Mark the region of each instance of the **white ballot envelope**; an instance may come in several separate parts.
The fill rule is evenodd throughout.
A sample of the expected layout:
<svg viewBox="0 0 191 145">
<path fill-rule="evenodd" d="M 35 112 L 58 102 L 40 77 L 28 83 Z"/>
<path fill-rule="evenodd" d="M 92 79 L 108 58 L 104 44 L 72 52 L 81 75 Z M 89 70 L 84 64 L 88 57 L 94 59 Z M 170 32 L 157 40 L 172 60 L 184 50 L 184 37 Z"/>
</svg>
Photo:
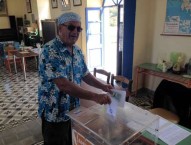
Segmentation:
<svg viewBox="0 0 191 145">
<path fill-rule="evenodd" d="M 111 100 L 112 101 L 110 105 L 107 105 L 107 112 L 110 116 L 111 115 L 115 117 L 115 115 L 116 117 L 117 107 L 124 107 L 126 95 L 126 91 L 120 90 L 112 89 L 112 94 L 110 94 Z"/>
</svg>

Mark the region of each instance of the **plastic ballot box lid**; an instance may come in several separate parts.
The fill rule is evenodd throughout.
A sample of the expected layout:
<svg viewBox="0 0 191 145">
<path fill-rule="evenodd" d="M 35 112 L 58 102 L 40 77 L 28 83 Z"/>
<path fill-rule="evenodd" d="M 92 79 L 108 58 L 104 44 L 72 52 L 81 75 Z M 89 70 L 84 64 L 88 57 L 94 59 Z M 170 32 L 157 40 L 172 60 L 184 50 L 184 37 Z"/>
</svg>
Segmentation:
<svg viewBox="0 0 191 145">
<path fill-rule="evenodd" d="M 106 109 L 107 105 L 95 105 L 89 108 L 80 107 L 75 109 L 71 111 L 67 114 L 71 119 L 72 123 L 72 135 L 73 145 L 83 144 L 86 145 L 94 145 L 98 144 L 109 145 L 131 144 L 141 137 L 143 138 L 143 134 L 149 134 L 153 137 L 153 142 L 147 143 L 154 143 L 157 139 L 157 132 L 159 124 L 159 117 L 153 114 L 146 110 L 144 110 L 130 103 L 126 102 L 124 108 L 118 107 L 117 110 L 116 116 L 112 116 L 107 113 Z"/>
</svg>

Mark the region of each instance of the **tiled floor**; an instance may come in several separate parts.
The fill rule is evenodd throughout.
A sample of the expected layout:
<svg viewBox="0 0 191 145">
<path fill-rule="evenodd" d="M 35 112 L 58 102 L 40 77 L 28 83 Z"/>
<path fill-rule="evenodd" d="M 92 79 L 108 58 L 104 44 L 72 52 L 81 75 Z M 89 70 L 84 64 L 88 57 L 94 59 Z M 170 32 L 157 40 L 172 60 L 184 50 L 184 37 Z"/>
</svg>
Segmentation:
<svg viewBox="0 0 191 145">
<path fill-rule="evenodd" d="M 36 69 L 34 65 L 28 65 L 27 75 L 27 79 L 25 82 L 23 75 L 22 70 L 18 70 L 18 74 L 10 73 L 3 67 L 5 66 L 0 65 L 0 145 L 31 145 L 42 140 L 41 129 L 41 121 L 37 117 L 37 94 L 38 78 L 38 74 Z M 144 103 L 150 101 L 146 94 L 145 97 L 130 98 L 130 102 L 144 108 L 150 107 L 148 103 L 146 104 Z M 33 62 L 30 59 L 29 63 Z M 12 73 L 14 70 L 12 67 Z"/>
<path fill-rule="evenodd" d="M 0 137 L 0 145 L 31 145 L 42 140 L 41 129 L 41 123 L 40 119 L 37 119 L 30 121 L 23 123 L 23 124 L 1 132 Z"/>
<path fill-rule="evenodd" d="M 0 69 L 0 145 L 29 145 L 33 144 L 42 140 L 41 129 L 41 121 L 37 117 L 37 96 L 38 74 L 36 68 L 35 70 L 35 65 L 28 65 L 27 75 L 27 79 L 25 82 L 24 79 L 23 74 L 21 69 L 18 70 L 18 74 L 14 74 L 14 68 L 12 66 L 12 71 L 13 73 L 9 73 L 4 67 L 1 62 Z M 28 60 L 29 64 L 34 62 L 32 60 Z"/>
</svg>

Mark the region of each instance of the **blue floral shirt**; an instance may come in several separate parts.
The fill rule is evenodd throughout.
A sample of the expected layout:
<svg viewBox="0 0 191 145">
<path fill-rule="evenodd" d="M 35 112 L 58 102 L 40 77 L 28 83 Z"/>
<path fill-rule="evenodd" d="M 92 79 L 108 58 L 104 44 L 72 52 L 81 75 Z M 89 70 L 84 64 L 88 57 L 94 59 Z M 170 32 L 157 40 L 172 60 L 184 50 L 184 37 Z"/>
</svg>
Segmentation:
<svg viewBox="0 0 191 145">
<path fill-rule="evenodd" d="M 78 46 L 74 45 L 73 48 L 73 56 L 71 55 L 62 42 L 59 38 L 56 38 L 44 45 L 44 48 L 40 56 L 39 63 L 39 75 L 38 98 L 39 106 L 38 111 L 38 115 L 41 117 L 44 111 L 44 116 L 47 121 L 52 122 L 59 122 L 64 121 L 69 119 L 69 118 L 65 113 L 69 111 L 70 111 L 71 104 L 75 107 L 79 106 L 79 98 L 70 96 L 60 91 L 59 90 L 55 83 L 53 83 L 53 79 L 58 78 L 65 78 L 69 80 L 74 82 L 75 84 L 80 85 L 82 78 L 88 74 L 89 72 L 85 63 L 84 58 L 84 57 L 81 50 Z"/>
</svg>

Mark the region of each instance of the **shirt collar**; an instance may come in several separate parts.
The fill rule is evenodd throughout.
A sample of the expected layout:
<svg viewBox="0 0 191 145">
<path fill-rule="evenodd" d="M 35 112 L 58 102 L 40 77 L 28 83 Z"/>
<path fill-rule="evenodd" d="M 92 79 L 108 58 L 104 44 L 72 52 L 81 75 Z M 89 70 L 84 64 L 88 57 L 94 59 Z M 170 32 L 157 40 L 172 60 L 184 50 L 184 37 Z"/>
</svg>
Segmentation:
<svg viewBox="0 0 191 145">
<path fill-rule="evenodd" d="M 56 38 L 58 42 L 62 45 L 62 48 L 59 50 L 62 52 L 68 51 L 69 52 L 65 45 L 61 40 L 59 36 L 56 37 Z M 75 49 L 75 45 L 73 45 L 73 49 Z"/>
<path fill-rule="evenodd" d="M 65 47 L 65 45 L 61 40 L 59 36 L 56 37 L 57 41 L 59 41 L 62 45 L 63 46 Z"/>
</svg>

